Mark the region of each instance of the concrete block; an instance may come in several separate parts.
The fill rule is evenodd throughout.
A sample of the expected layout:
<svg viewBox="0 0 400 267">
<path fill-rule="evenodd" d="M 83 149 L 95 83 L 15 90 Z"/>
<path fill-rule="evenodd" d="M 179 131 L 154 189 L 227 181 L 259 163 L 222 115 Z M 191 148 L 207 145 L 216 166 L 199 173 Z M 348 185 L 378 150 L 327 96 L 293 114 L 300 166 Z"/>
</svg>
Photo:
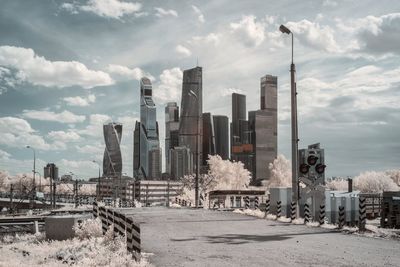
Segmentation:
<svg viewBox="0 0 400 267">
<path fill-rule="evenodd" d="M 86 214 L 82 215 L 71 215 L 55 216 L 47 217 L 45 220 L 45 231 L 47 239 L 56 240 L 64 240 L 69 239 L 74 237 L 74 232 L 73 228 L 74 224 L 79 223 L 84 220 L 91 218 L 92 214 Z"/>
</svg>

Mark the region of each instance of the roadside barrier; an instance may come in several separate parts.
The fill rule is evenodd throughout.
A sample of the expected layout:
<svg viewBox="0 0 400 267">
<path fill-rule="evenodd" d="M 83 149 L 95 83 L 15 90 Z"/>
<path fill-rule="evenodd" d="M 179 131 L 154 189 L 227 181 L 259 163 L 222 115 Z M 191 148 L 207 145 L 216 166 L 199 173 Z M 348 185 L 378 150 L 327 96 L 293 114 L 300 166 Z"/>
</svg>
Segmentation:
<svg viewBox="0 0 400 267">
<path fill-rule="evenodd" d="M 343 206 L 339 206 L 339 229 L 343 228 L 343 227 L 345 223 L 345 207 Z"/>
<path fill-rule="evenodd" d="M 250 200 L 249 196 L 246 196 L 245 199 L 245 209 L 249 209 L 250 207 Z"/>
<path fill-rule="evenodd" d="M 306 203 L 304 205 L 304 222 L 305 224 L 310 222 L 310 210 L 309 205 L 310 204 Z"/>
<path fill-rule="evenodd" d="M 319 224 L 322 225 L 325 223 L 325 204 L 321 204 L 320 206 L 319 217 Z"/>
<path fill-rule="evenodd" d="M 277 201 L 277 218 L 280 218 L 281 216 L 282 209 L 281 204 L 282 202 L 281 201 Z"/>
<path fill-rule="evenodd" d="M 366 199 L 364 197 L 360 197 L 359 200 L 359 230 L 361 231 L 365 231 L 366 221 Z"/>
<path fill-rule="evenodd" d="M 295 220 L 296 218 L 296 202 L 292 201 L 291 204 L 291 210 L 290 208 L 291 214 L 291 221 Z"/>
<path fill-rule="evenodd" d="M 256 196 L 254 202 L 254 206 L 257 211 L 259 208 L 259 200 L 258 196 Z"/>
</svg>

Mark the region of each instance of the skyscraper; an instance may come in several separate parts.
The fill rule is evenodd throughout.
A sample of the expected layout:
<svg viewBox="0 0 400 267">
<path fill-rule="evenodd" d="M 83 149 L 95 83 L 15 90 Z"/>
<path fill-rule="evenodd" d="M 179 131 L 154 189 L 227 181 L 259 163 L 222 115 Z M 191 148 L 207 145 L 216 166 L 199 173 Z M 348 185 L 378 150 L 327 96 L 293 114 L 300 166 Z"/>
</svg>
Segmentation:
<svg viewBox="0 0 400 267">
<path fill-rule="evenodd" d="M 122 172 L 122 159 L 120 145 L 122 134 L 122 124 L 113 122 L 103 125 L 103 129 L 105 144 L 106 148 L 105 149 L 103 160 L 103 177 L 119 177 Z"/>
<path fill-rule="evenodd" d="M 55 181 L 59 180 L 58 171 L 58 167 L 53 163 L 48 163 L 44 168 L 44 173 L 43 171 L 44 178 L 49 178 L 54 181 Z"/>
<path fill-rule="evenodd" d="M 158 124 L 156 120 L 156 107 L 152 97 L 152 86 L 151 82 L 147 77 L 143 77 L 140 82 L 140 94 L 141 98 L 140 103 L 140 122 L 135 123 L 134 142 L 135 146 L 139 146 L 134 148 L 134 176 L 142 179 L 161 179 L 161 151 L 159 143 L 159 133 Z"/>
<path fill-rule="evenodd" d="M 253 184 L 260 184 L 262 180 L 266 180 L 270 179 L 269 164 L 272 163 L 277 156 L 277 76 L 266 75 L 261 78 L 260 85 L 261 90 L 260 97 L 260 110 L 249 112 L 249 129 L 251 132 L 251 142 L 253 145 L 255 154 L 255 158 L 253 172 Z"/>
<path fill-rule="evenodd" d="M 232 147 L 235 143 L 239 143 L 241 142 L 240 138 L 241 134 L 240 129 L 240 121 L 245 121 L 246 119 L 246 96 L 241 94 L 233 93 L 232 96 L 232 115 L 231 136 L 231 145 Z"/>
<path fill-rule="evenodd" d="M 172 179 L 176 180 L 181 178 L 185 175 L 187 175 L 193 173 L 193 156 L 189 148 L 185 147 L 175 147 L 174 149 L 170 149 L 169 151 L 170 165 L 170 174 Z"/>
<path fill-rule="evenodd" d="M 214 115 L 213 118 L 214 130 L 216 154 L 220 155 L 222 159 L 226 160 L 229 159 L 229 120 L 227 116 L 218 115 Z"/>
<path fill-rule="evenodd" d="M 202 132 L 203 140 L 203 160 L 202 165 L 204 166 L 204 170 L 206 170 L 207 169 L 207 165 L 208 155 L 214 155 L 216 152 L 215 143 L 214 124 L 212 118 L 211 113 L 204 113 L 202 114 L 203 130 L 203 134 Z"/>
<path fill-rule="evenodd" d="M 169 102 L 171 103 L 167 103 L 167 105 L 165 108 L 165 144 L 166 166 L 166 172 L 170 174 L 169 163 L 169 150 L 179 145 L 179 108 L 176 102 Z"/>
<path fill-rule="evenodd" d="M 202 112 L 202 67 L 195 67 L 195 68 L 184 71 L 183 76 L 180 123 L 179 128 L 179 145 L 184 146 L 190 149 L 190 153 L 194 154 L 193 158 L 196 159 L 196 153 L 199 155 L 199 165 L 202 161 L 202 140 L 201 136 L 202 132 L 202 117 L 201 119 Z M 197 167 L 197 164 L 193 165 Z"/>
<path fill-rule="evenodd" d="M 253 175 L 254 161 L 254 154 L 253 145 L 250 141 L 251 132 L 249 130 L 249 123 L 246 119 L 246 96 L 241 94 L 233 93 L 232 96 L 232 112 L 231 135 L 231 159 L 235 161 L 239 161 L 243 163 L 246 169 L 250 171 Z"/>
</svg>

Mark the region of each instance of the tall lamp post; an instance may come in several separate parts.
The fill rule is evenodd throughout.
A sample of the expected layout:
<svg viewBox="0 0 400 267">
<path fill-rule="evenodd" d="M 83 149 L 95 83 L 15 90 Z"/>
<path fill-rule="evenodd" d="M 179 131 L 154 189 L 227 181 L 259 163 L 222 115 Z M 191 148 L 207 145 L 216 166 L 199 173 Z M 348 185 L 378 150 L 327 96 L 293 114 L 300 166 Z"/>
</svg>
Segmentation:
<svg viewBox="0 0 400 267">
<path fill-rule="evenodd" d="M 32 169 L 33 175 L 33 191 L 32 189 L 33 199 L 36 194 L 35 190 L 36 188 L 35 180 L 36 170 L 36 153 L 34 148 L 29 145 L 27 145 L 26 148 L 31 149 L 32 149 L 34 158 L 33 163 L 33 171 Z"/>
<path fill-rule="evenodd" d="M 200 119 L 199 109 L 197 109 L 197 115 L 196 117 L 197 121 L 196 125 L 197 123 L 196 129 L 197 127 L 196 134 L 196 167 L 195 186 L 195 207 L 198 208 L 199 206 L 199 136 L 200 134 L 199 129 L 200 131 L 199 122 L 200 122 L 199 117 Z M 191 89 L 189 92 L 189 95 L 194 97 L 198 103 L 198 97 Z"/>
<path fill-rule="evenodd" d="M 292 43 L 291 50 L 291 65 L 290 69 L 291 77 L 291 117 L 292 153 L 292 201 L 296 202 L 297 210 L 297 217 L 299 217 L 299 202 L 300 196 L 298 178 L 298 135 L 297 112 L 297 102 L 296 79 L 296 74 L 295 65 L 293 61 L 293 34 L 288 28 L 282 25 L 278 28 L 282 33 L 291 34 L 291 39 Z"/>
<path fill-rule="evenodd" d="M 98 161 L 94 160 L 92 160 L 92 162 L 97 164 L 98 166 L 98 181 L 97 196 L 97 201 L 100 201 L 100 165 Z"/>
</svg>

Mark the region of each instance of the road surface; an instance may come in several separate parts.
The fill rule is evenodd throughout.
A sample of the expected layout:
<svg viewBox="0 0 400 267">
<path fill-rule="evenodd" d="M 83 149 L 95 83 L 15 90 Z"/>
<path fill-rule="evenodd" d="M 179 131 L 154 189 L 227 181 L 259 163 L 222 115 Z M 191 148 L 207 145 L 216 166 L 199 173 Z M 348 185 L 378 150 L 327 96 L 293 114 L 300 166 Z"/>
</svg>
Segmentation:
<svg viewBox="0 0 400 267">
<path fill-rule="evenodd" d="M 156 266 L 275 266 L 400 266 L 400 241 L 370 238 L 347 234 L 331 230 L 279 222 L 252 217 L 231 212 L 225 212 L 202 210 L 157 208 L 137 208 L 132 214 L 135 220 L 141 223 L 142 252 L 153 253 L 148 260 Z"/>
</svg>

